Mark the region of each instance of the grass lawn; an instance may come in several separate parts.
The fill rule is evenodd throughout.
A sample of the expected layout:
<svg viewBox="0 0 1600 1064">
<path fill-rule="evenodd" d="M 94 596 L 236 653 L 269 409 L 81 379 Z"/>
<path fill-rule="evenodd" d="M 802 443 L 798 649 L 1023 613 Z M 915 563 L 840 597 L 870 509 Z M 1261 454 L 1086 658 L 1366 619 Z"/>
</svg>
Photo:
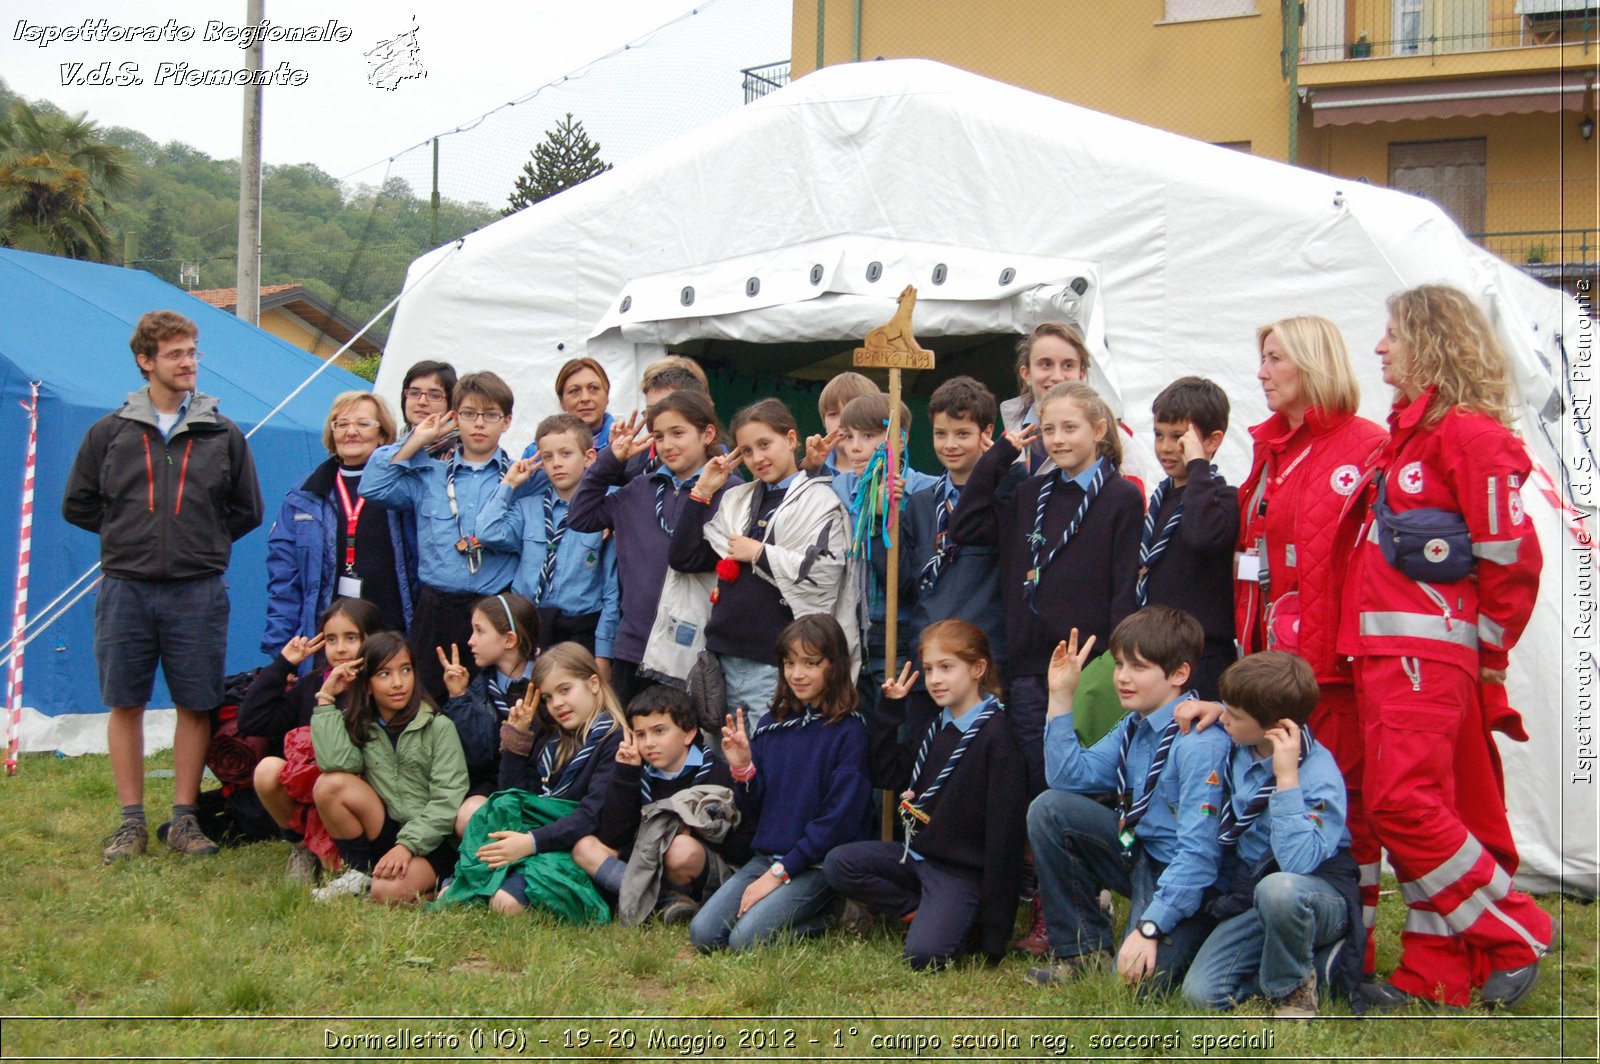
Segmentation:
<svg viewBox="0 0 1600 1064">
<path fill-rule="evenodd" d="M 551 1057 L 790 1059 L 1003 1057 L 1009 1059 L 1596 1059 L 1596 908 L 1556 896 L 1543 902 L 1565 925 L 1564 950 L 1547 958 L 1538 989 L 1512 1013 L 1415 1014 L 1356 1020 L 1338 1007 L 1313 1024 L 1277 1023 L 1258 1005 L 1227 1015 L 1196 1015 L 1176 999 L 1141 1002 L 1108 975 L 1049 992 L 1025 986 L 1021 957 L 992 970 L 976 963 L 930 977 L 910 972 L 890 934 L 865 942 L 831 936 L 738 957 L 696 957 L 682 928 L 568 928 L 537 918 L 500 919 L 481 908 L 441 913 L 389 910 L 355 900 L 321 906 L 280 878 L 287 847 L 279 842 L 227 850 L 213 858 L 183 859 L 154 844 L 149 857 L 102 869 L 98 841 L 114 826 L 115 800 L 107 759 L 33 756 L 0 785 L 0 898 L 4 899 L 4 959 L 0 966 L 0 1057 L 71 1059 L 116 1056 L 176 1059 L 537 1059 Z M 1394 895 L 1381 908 L 1380 965 L 1394 964 L 1403 907 Z M 147 802 L 153 824 L 165 819 L 171 780 L 149 779 Z"/>
</svg>

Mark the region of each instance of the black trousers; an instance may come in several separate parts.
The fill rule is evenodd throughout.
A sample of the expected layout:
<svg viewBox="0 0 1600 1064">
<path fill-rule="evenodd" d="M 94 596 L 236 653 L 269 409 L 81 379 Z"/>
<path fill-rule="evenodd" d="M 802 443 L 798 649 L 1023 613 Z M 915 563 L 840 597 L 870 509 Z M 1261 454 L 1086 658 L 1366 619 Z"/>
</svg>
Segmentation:
<svg viewBox="0 0 1600 1064">
<path fill-rule="evenodd" d="M 864 841 L 842 845 L 829 852 L 822 868 L 831 888 L 879 913 L 899 918 L 916 913 L 908 931 L 903 954 L 915 969 L 941 967 L 961 954 L 978 916 L 981 884 L 929 861 L 909 857 L 901 864 L 903 845 L 891 842 Z"/>
<path fill-rule="evenodd" d="M 412 654 L 414 674 L 423 686 L 423 690 L 435 706 L 441 706 L 448 697 L 437 652 L 440 647 L 449 657 L 453 645 L 459 648 L 461 661 L 471 677 L 479 671 L 467 644 L 472 634 L 471 617 L 474 606 L 484 596 L 474 593 L 450 592 L 422 585 L 415 604 L 408 642 Z"/>
</svg>

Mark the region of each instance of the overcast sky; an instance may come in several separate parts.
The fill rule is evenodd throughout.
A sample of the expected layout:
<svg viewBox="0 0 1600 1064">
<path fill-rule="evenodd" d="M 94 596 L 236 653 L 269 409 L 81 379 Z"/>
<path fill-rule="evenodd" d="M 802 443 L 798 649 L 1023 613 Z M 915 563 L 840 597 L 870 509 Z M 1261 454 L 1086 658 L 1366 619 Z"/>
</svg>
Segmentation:
<svg viewBox="0 0 1600 1064">
<path fill-rule="evenodd" d="M 442 192 L 455 198 L 496 201 L 533 143 L 568 110 L 576 113 L 613 161 L 625 159 L 743 103 L 740 69 L 789 58 L 790 0 L 713 0 L 697 5 L 659 0 L 530 0 L 516 5 L 418 2 L 264 0 L 264 18 L 277 27 L 326 26 L 332 18 L 348 35 L 347 41 L 266 43 L 264 68 L 286 72 L 303 83 L 266 89 L 263 157 L 268 164 L 312 162 L 337 177 L 376 184 L 396 173 L 424 191 L 430 182 L 431 150 L 405 150 L 463 126 L 474 127 L 441 142 Z M 0 31 L 0 75 L 12 90 L 31 99 L 44 98 L 105 125 L 134 127 L 160 142 L 182 140 L 217 158 L 239 157 L 242 88 L 180 83 L 191 72 L 242 68 L 245 56 L 237 40 L 206 40 L 209 22 L 236 30 L 246 22 L 245 0 L 158 0 L 150 3 L 5 0 Z M 40 47 L 51 33 L 98 19 L 111 29 L 152 26 L 168 32 L 158 41 L 55 40 Z M 144 84 L 86 84 L 98 71 L 141 79 Z M 416 30 L 415 51 L 385 44 Z M 194 31 L 189 41 L 171 40 L 173 29 Z M 398 60 L 392 67 L 374 67 L 384 53 Z M 578 78 L 541 88 L 575 72 Z"/>
</svg>

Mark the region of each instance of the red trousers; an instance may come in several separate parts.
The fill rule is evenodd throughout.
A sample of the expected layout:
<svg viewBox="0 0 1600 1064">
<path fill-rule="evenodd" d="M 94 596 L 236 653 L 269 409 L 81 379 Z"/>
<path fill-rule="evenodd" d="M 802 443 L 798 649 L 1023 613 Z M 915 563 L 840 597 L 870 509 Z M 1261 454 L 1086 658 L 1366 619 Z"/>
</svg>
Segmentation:
<svg viewBox="0 0 1600 1064">
<path fill-rule="evenodd" d="M 1333 754 L 1346 783 L 1348 798 L 1347 826 L 1351 835 L 1351 856 L 1359 864 L 1362 913 L 1367 934 L 1364 970 L 1368 973 L 1375 971 L 1375 918 L 1379 895 L 1381 848 L 1365 814 L 1363 776 L 1365 741 L 1360 722 L 1355 687 L 1343 684 L 1322 684 L 1318 704 L 1308 721 L 1316 740 Z"/>
<path fill-rule="evenodd" d="M 1476 677 L 1453 665 L 1410 658 L 1368 657 L 1356 661 L 1356 690 L 1365 744 L 1363 783 L 1367 820 L 1394 867 L 1409 910 L 1394 985 L 1414 995 L 1460 1005 L 1490 972 L 1531 964 L 1550 946 L 1552 919 L 1528 895 L 1511 889 L 1517 854 L 1506 817 L 1497 759 L 1484 719 Z"/>
</svg>

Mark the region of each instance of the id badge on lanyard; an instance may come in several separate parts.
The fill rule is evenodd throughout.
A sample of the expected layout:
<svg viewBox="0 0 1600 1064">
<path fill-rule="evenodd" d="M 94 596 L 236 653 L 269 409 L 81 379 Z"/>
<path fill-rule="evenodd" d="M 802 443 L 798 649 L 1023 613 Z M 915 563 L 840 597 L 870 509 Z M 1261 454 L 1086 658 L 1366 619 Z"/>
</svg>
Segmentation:
<svg viewBox="0 0 1600 1064">
<path fill-rule="evenodd" d="M 336 594 L 340 597 L 360 598 L 362 590 L 362 580 L 356 573 L 356 537 L 359 520 L 367 501 L 361 496 L 353 505 L 342 475 L 336 476 L 335 484 L 345 516 L 346 543 L 342 569 L 337 579 Z"/>
</svg>

